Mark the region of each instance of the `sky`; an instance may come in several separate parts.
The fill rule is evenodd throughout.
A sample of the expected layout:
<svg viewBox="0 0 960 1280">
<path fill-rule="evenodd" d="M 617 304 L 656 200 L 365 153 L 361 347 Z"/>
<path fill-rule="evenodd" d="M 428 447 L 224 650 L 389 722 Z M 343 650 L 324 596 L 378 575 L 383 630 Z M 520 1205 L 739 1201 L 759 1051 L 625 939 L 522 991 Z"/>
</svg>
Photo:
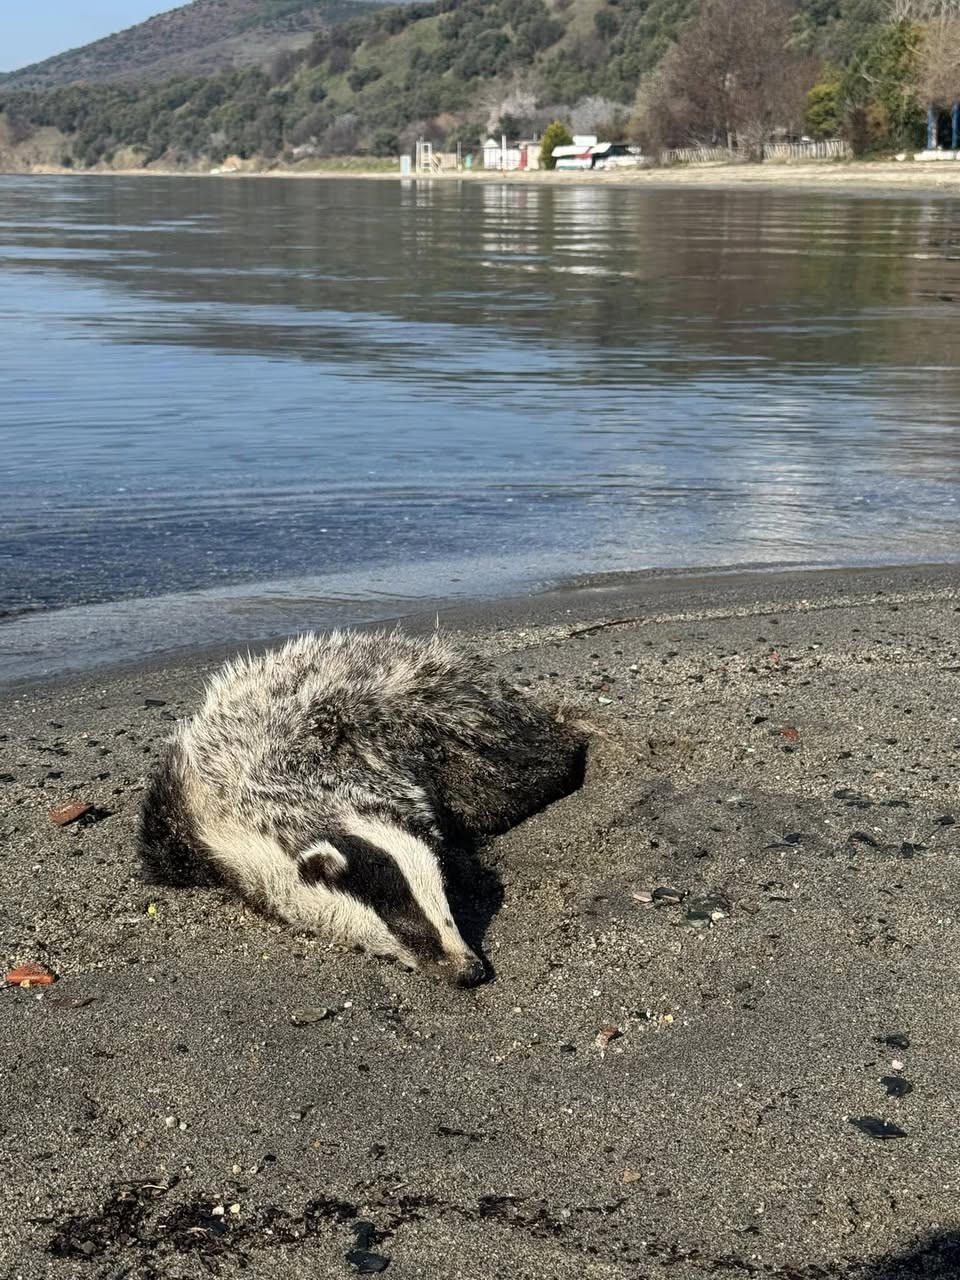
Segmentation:
<svg viewBox="0 0 960 1280">
<path fill-rule="evenodd" d="M 187 0 L 0 0 L 0 71 L 9 71 L 79 46 L 133 25 L 153 15 L 178 6 Z"/>
</svg>

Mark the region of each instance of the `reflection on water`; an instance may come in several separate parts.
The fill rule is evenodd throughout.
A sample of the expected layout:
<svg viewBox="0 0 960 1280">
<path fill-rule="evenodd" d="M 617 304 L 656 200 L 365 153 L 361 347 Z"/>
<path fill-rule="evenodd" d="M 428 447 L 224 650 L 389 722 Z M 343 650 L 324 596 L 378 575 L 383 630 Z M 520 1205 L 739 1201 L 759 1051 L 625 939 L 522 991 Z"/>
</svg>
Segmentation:
<svg viewBox="0 0 960 1280">
<path fill-rule="evenodd" d="M 51 606 L 444 561 L 461 567 L 481 556 L 506 588 L 555 572 L 690 564 L 871 562 L 953 557 L 957 551 L 960 389 L 955 353 L 960 307 L 960 212 L 953 202 L 772 193 L 331 181 L 78 178 L 0 178 L 0 476 L 4 516 L 0 563 L 0 609 Z"/>
</svg>

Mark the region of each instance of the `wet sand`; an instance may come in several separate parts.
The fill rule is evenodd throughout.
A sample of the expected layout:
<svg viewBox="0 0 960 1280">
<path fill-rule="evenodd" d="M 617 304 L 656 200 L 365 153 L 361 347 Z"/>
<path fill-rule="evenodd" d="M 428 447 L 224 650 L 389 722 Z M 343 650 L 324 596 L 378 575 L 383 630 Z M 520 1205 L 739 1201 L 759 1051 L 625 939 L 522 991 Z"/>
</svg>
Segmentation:
<svg viewBox="0 0 960 1280">
<path fill-rule="evenodd" d="M 4 1107 L 0 1111 L 0 1277 L 192 1278 L 212 1275 L 291 1280 L 349 1275 L 357 1220 L 373 1223 L 368 1250 L 389 1261 L 389 1276 L 570 1278 L 768 1276 L 790 1279 L 958 1274 L 960 1134 L 956 1126 L 960 885 L 960 571 L 949 567 L 849 572 L 593 579 L 565 592 L 450 614 L 447 624 L 533 694 L 574 707 L 599 727 L 584 789 L 482 849 L 454 896 L 466 933 L 489 957 L 496 979 L 474 991 L 454 991 L 273 925 L 218 891 L 176 893 L 143 885 L 131 850 L 142 779 L 175 717 L 192 709 L 210 658 L 17 689 L 2 694 L 4 838 L 0 855 L 0 935 L 6 965 L 35 960 L 59 975 L 54 987 L 0 992 Z M 93 822 L 54 827 L 47 811 L 77 798 L 96 805 Z M 293 1011 L 323 1009 L 328 1015 L 298 1026 Z M 901 1137 L 865 1132 L 889 1121 Z"/>
</svg>

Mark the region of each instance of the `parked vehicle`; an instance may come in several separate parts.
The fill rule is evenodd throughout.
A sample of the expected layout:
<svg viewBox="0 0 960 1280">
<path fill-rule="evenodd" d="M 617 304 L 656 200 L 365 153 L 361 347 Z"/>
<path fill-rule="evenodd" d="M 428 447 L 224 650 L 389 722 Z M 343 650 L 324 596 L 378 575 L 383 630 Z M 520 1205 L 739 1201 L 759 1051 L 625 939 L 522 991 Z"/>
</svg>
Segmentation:
<svg viewBox="0 0 960 1280">
<path fill-rule="evenodd" d="M 556 168 L 560 170 L 587 170 L 626 167 L 636 167 L 643 163 L 643 159 L 641 149 L 624 143 L 599 142 L 595 140 L 588 143 L 583 139 L 575 140 L 574 144 L 555 147 L 552 154 L 556 162 Z"/>
</svg>

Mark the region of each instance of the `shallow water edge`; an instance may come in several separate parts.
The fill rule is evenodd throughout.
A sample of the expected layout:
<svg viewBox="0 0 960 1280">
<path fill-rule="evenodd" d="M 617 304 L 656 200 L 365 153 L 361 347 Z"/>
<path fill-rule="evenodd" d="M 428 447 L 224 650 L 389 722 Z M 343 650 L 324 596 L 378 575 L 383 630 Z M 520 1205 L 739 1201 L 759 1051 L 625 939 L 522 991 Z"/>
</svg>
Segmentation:
<svg viewBox="0 0 960 1280">
<path fill-rule="evenodd" d="M 177 642 L 176 633 L 155 629 L 164 610 L 186 620 L 191 607 L 191 595 L 119 602 L 23 616 L 0 625 L 0 691 L 15 696 L 33 689 L 106 683 L 118 676 L 210 665 L 241 651 L 256 652 L 306 630 L 340 626 L 377 627 L 399 625 L 416 635 L 440 626 L 466 636 L 502 634 L 502 644 L 492 647 L 523 648 L 528 632 L 561 640 L 626 625 L 669 621 L 672 616 L 704 619 L 852 607 L 885 599 L 893 607 L 901 599 L 956 599 L 960 614 L 960 562 L 873 567 L 764 566 L 610 572 L 567 577 L 525 592 L 477 594 L 470 598 L 352 600 L 289 596 L 282 601 L 222 592 L 221 606 L 235 609 L 236 629 L 226 641 L 222 613 L 216 613 L 217 628 L 203 638 Z"/>
</svg>

